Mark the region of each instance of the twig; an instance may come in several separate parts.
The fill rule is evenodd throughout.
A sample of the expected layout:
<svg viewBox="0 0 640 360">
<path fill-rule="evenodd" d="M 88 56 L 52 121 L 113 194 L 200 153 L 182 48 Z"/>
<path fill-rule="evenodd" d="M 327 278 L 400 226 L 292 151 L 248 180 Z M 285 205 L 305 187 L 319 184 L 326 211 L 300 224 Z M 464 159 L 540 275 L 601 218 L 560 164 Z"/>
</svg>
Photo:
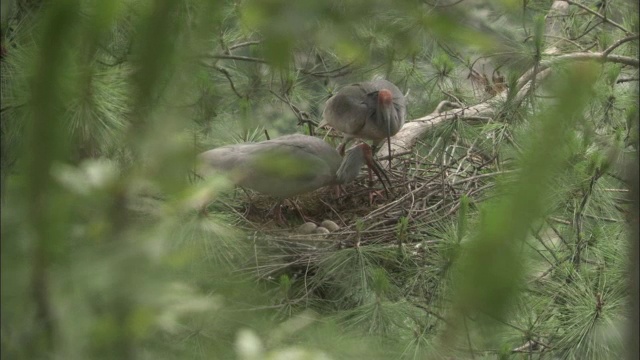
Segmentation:
<svg viewBox="0 0 640 360">
<path fill-rule="evenodd" d="M 582 235 L 582 218 L 584 211 L 593 191 L 595 184 L 602 174 L 601 172 L 596 170 L 595 174 L 591 177 L 590 182 L 588 187 L 584 193 L 580 204 L 574 215 L 574 223 L 576 231 L 576 247 L 573 259 L 573 262 L 576 267 L 579 267 L 581 263 L 581 253 L 584 246 L 585 246 Z"/>
<path fill-rule="evenodd" d="M 451 323 L 441 315 L 438 314 L 427 307 L 427 306 L 417 302 L 416 301 L 413 305 L 423 310 L 428 313 L 428 314 L 433 316 L 440 320 L 449 325 L 451 325 Z"/>
<path fill-rule="evenodd" d="M 213 65 L 213 68 L 218 71 L 222 73 L 228 80 L 231 88 L 234 93 L 240 98 L 244 98 L 237 90 L 231 77 L 230 73 L 225 69 L 217 65 Z"/>
<path fill-rule="evenodd" d="M 331 77 L 333 78 L 343 76 L 350 73 L 351 69 L 348 68 L 354 63 L 349 61 L 349 63 L 338 68 L 334 69 L 316 72 L 313 72 L 309 70 L 303 69 L 299 69 L 300 72 L 306 75 L 317 77 Z"/>
<path fill-rule="evenodd" d="M 258 40 L 254 40 L 252 41 L 248 41 L 236 44 L 229 47 L 228 46 L 228 50 L 233 50 L 242 47 L 244 47 L 252 45 L 256 45 L 261 43 L 262 42 Z"/>
<path fill-rule="evenodd" d="M 267 61 L 263 59 L 245 56 L 234 55 L 222 54 L 213 54 L 215 55 L 210 55 L 211 58 L 220 59 L 224 59 L 235 60 L 252 62 L 263 63 L 267 63 Z"/>
<path fill-rule="evenodd" d="M 627 34 L 631 34 L 632 32 L 628 30 L 621 25 L 617 23 L 603 15 L 591 9 L 584 5 L 571 0 L 562 0 L 572 5 L 576 6 L 593 15 L 601 19 L 605 22 L 610 24 L 625 32 Z"/>
<path fill-rule="evenodd" d="M 620 83 L 636 81 L 640 81 L 640 78 L 620 78 L 615 82 L 619 84 Z"/>
<path fill-rule="evenodd" d="M 627 42 L 639 39 L 640 35 L 635 34 L 637 35 L 631 35 L 624 38 L 620 39 L 615 42 L 602 52 L 603 55 L 606 56 L 610 54 L 613 50 Z"/>
</svg>

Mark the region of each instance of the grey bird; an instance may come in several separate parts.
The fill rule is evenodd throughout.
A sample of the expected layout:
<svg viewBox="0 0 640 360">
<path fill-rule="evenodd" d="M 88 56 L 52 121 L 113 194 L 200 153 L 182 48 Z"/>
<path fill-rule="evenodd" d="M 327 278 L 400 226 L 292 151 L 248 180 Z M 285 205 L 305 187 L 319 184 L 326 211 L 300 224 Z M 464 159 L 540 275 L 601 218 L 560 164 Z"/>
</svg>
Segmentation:
<svg viewBox="0 0 640 360">
<path fill-rule="evenodd" d="M 352 139 L 357 138 L 368 140 L 372 140 L 372 149 L 374 153 L 379 149 L 379 145 L 385 140 L 396 134 L 404 125 L 406 113 L 405 97 L 396 85 L 386 80 L 375 80 L 375 81 L 356 83 L 344 87 L 328 100 L 323 111 L 323 119 L 318 126 L 329 125 L 345 135 L 337 150 L 343 155 L 346 146 Z"/>
<path fill-rule="evenodd" d="M 359 144 L 348 150 L 343 158 L 328 144 L 319 138 L 298 134 L 294 134 L 260 142 L 229 145 L 204 152 L 199 155 L 198 175 L 206 177 L 214 173 L 225 173 L 234 184 L 274 197 L 279 200 L 276 210 L 276 219 L 282 223 L 280 204 L 285 199 L 315 190 L 325 186 L 346 184 L 354 180 L 363 165 L 367 165 L 378 177 L 387 191 L 381 179 L 381 170 L 378 164 L 373 161 L 371 148 L 366 144 Z"/>
</svg>

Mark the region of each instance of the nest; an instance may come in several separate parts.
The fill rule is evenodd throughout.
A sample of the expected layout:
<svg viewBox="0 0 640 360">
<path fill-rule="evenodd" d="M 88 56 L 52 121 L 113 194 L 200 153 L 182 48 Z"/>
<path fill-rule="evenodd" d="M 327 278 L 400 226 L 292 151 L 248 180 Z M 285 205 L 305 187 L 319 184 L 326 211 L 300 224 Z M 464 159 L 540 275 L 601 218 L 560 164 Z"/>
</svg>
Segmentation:
<svg viewBox="0 0 640 360">
<path fill-rule="evenodd" d="M 463 195 L 477 199 L 494 182 L 487 182 L 495 172 L 487 173 L 485 167 L 490 161 L 475 154 L 468 153 L 457 159 L 451 158 L 438 164 L 429 161 L 429 155 L 421 156 L 415 151 L 393 159 L 392 170 L 388 169 L 388 160 L 382 159 L 381 164 L 385 169 L 391 183 L 388 187 L 389 197 L 385 197 L 383 187 L 375 177 L 370 183 L 366 170 L 353 182 L 345 186 L 341 196 L 336 197 L 332 188 L 323 188 L 292 200 L 300 210 L 289 204 L 284 205 L 282 211 L 288 222 L 287 226 L 278 226 L 270 213 L 275 203 L 274 199 L 256 194 L 251 194 L 251 203 L 247 202 L 235 212 L 241 217 L 237 225 L 245 229 L 256 246 L 264 250 L 268 264 L 255 262 L 252 272 L 256 272 L 262 277 L 271 277 L 285 268 L 308 268 L 325 252 L 350 247 L 357 247 L 375 244 L 386 246 L 408 246 L 415 250 L 425 238 L 430 225 L 441 222 L 455 215 Z M 328 234 L 301 234 L 297 229 L 305 220 L 319 224 L 324 220 L 333 220 L 340 228 Z"/>
</svg>

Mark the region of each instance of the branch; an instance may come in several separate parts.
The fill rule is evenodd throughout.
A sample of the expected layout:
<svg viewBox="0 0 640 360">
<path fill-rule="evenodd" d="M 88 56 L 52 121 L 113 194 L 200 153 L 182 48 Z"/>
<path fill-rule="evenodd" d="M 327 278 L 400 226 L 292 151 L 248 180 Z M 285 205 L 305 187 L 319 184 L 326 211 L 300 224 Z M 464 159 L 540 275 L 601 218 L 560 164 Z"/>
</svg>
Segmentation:
<svg viewBox="0 0 640 360">
<path fill-rule="evenodd" d="M 640 37 L 639 35 L 630 35 L 615 42 L 610 46 L 602 52 L 605 56 L 609 55 L 613 50 L 625 43 L 631 41 L 639 39 Z"/>
<path fill-rule="evenodd" d="M 578 52 L 576 53 L 572 53 L 556 56 L 551 59 L 542 61 L 538 67 L 538 72 L 545 70 L 552 66 L 562 62 L 579 61 L 589 61 L 608 62 L 619 63 L 635 67 L 640 67 L 640 60 L 631 57 L 616 55 L 610 55 L 603 52 L 594 53 L 588 52 Z M 528 71 L 518 80 L 517 85 L 518 90 L 533 78 L 535 68 L 533 68 Z"/>
<path fill-rule="evenodd" d="M 345 65 L 335 69 L 328 70 L 316 72 L 309 70 L 303 69 L 299 69 L 300 72 L 304 74 L 316 77 L 334 77 L 332 78 L 343 76 L 348 74 L 352 71 L 349 67 L 354 63 L 350 62 Z"/>
<path fill-rule="evenodd" d="M 263 59 L 244 56 L 235 55 L 215 54 L 213 55 L 209 55 L 213 58 L 218 59 L 223 59 L 236 60 L 252 62 L 263 63 L 267 63 L 267 61 Z"/>
<path fill-rule="evenodd" d="M 231 77 L 230 73 L 225 69 L 217 65 L 213 65 L 213 68 L 218 71 L 222 73 L 228 80 L 230 84 L 230 86 L 233 92 L 240 98 L 244 98 L 237 90 Z"/>
<path fill-rule="evenodd" d="M 228 46 L 228 50 L 233 50 L 242 47 L 244 47 L 252 45 L 256 45 L 261 43 L 261 41 L 257 40 L 253 41 L 248 41 L 236 44 L 229 47 Z"/>
<path fill-rule="evenodd" d="M 610 24 L 625 32 L 627 34 L 632 34 L 632 32 L 628 30 L 619 24 L 610 19 L 603 15 L 595 11 L 590 9 L 586 6 L 577 2 L 569 0 L 562 0 L 571 5 L 572 5 L 576 6 L 593 15 L 601 19 L 605 22 Z"/>
<path fill-rule="evenodd" d="M 231 77 L 230 73 L 225 69 L 215 64 L 212 65 L 207 63 L 203 60 L 200 62 L 203 66 L 207 67 L 212 68 L 223 74 L 228 80 L 230 84 L 230 86 L 233 92 L 240 98 L 244 98 L 237 90 Z"/>
<path fill-rule="evenodd" d="M 640 78 L 621 78 L 617 80 L 616 83 L 620 83 L 636 81 L 640 81 Z"/>
<path fill-rule="evenodd" d="M 636 68 L 640 67 L 640 61 L 639 59 L 626 56 L 605 54 L 604 52 L 591 53 L 590 51 L 585 53 L 572 53 L 558 56 L 550 60 L 544 61 L 540 65 L 548 64 L 545 68 L 557 63 L 565 61 L 589 61 L 591 60 L 601 62 L 605 62 L 618 63 L 630 66 L 636 67 Z"/>
<path fill-rule="evenodd" d="M 311 135 L 315 134 L 314 133 L 314 129 L 318 126 L 318 123 L 314 121 L 309 119 L 308 113 L 299 109 L 296 105 L 292 103 L 286 94 L 282 96 L 278 94 L 274 91 L 270 89 L 269 91 L 280 100 L 288 105 L 298 120 L 298 125 L 307 124 Z"/>
<path fill-rule="evenodd" d="M 475 119 L 488 119 L 493 118 L 496 114 L 496 104 L 506 101 L 507 95 L 506 91 L 494 97 L 476 105 L 442 112 L 435 111 L 428 115 L 414 120 L 405 124 L 399 132 L 391 138 L 391 154 L 404 152 L 412 148 L 421 136 L 436 125 L 449 120 L 458 119 L 468 120 Z M 525 73 L 519 81 L 525 83 L 520 88 L 514 99 L 515 104 L 522 101 L 531 89 L 531 81 L 534 75 L 532 71 Z M 390 155 L 387 147 L 383 147 L 378 151 L 377 155 L 381 157 L 385 157 Z M 550 74 L 550 70 L 538 72 L 536 75 L 539 80 L 544 78 Z"/>
</svg>

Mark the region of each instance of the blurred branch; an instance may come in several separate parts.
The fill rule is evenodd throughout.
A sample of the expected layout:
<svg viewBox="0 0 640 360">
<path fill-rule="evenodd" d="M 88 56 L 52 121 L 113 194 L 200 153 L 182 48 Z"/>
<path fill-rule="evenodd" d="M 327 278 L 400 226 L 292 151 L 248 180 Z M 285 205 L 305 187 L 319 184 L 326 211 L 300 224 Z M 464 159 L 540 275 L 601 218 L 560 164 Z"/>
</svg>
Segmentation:
<svg viewBox="0 0 640 360">
<path fill-rule="evenodd" d="M 538 72 L 546 69 L 552 66 L 563 62 L 580 61 L 591 61 L 606 62 L 619 63 L 635 67 L 640 67 L 640 60 L 631 57 L 615 55 L 604 54 L 604 52 L 593 53 L 589 52 L 578 52 L 576 53 L 572 53 L 556 56 L 549 60 L 542 61 L 538 67 Z M 529 81 L 531 80 L 535 71 L 535 67 L 528 71 L 518 80 L 517 87 L 520 88 Z"/>
<path fill-rule="evenodd" d="M 427 1 L 424 1 L 424 3 L 434 8 L 442 8 L 454 6 L 459 4 L 463 2 L 465 0 L 458 0 L 451 3 L 441 4 L 434 4 Z"/>
<path fill-rule="evenodd" d="M 304 69 L 299 69 L 300 72 L 306 75 L 317 77 L 338 77 L 346 75 L 351 72 L 350 66 L 354 63 L 350 61 L 350 63 L 335 69 L 328 70 L 316 72 Z"/>
<path fill-rule="evenodd" d="M 267 64 L 267 61 L 263 59 L 237 55 L 215 54 L 214 55 L 210 55 L 210 57 L 217 59 L 224 59 L 235 60 L 251 62 L 263 63 Z"/>
<path fill-rule="evenodd" d="M 314 133 L 313 129 L 318 126 L 318 123 L 310 119 L 310 117 L 308 113 L 299 109 L 296 105 L 292 103 L 286 94 L 282 95 L 282 96 L 270 89 L 269 91 L 280 100 L 289 106 L 292 111 L 295 115 L 298 120 L 298 125 L 307 124 L 311 135 L 315 134 Z"/>
<path fill-rule="evenodd" d="M 594 53 L 589 52 L 585 53 L 572 53 L 561 55 L 555 57 L 551 60 L 543 61 L 540 65 L 546 65 L 546 67 L 562 62 L 567 61 L 592 61 L 603 62 L 618 63 L 635 67 L 640 67 L 640 61 L 639 59 L 626 56 L 614 55 L 608 55 L 603 52 L 598 52 Z"/>
<path fill-rule="evenodd" d="M 581 257 L 582 251 L 585 246 L 583 239 L 582 222 L 582 218 L 584 211 L 593 191 L 595 184 L 602 174 L 600 171 L 596 170 L 596 173 L 591 177 L 590 182 L 587 189 L 583 192 L 583 197 L 578 208 L 575 213 L 573 222 L 575 226 L 576 236 L 576 246 L 573 259 L 572 260 L 577 269 L 581 263 Z"/>
<path fill-rule="evenodd" d="M 236 44 L 228 47 L 228 50 L 233 50 L 239 48 L 248 46 L 253 45 L 261 44 L 261 41 L 257 40 L 253 41 L 248 41 Z"/>
<path fill-rule="evenodd" d="M 553 39 L 566 42 L 576 47 L 581 51 L 587 51 L 583 46 L 576 42 L 572 40 L 565 37 L 554 35 L 543 35 L 547 38 Z M 533 35 L 528 35 L 523 41 L 523 42 L 527 42 L 528 41 L 534 37 Z"/>
<path fill-rule="evenodd" d="M 25 106 L 27 104 L 25 103 L 23 104 L 15 105 L 13 106 L 11 105 L 0 108 L 0 113 L 2 113 L 8 110 L 17 109 L 18 109 Z"/>
</svg>

